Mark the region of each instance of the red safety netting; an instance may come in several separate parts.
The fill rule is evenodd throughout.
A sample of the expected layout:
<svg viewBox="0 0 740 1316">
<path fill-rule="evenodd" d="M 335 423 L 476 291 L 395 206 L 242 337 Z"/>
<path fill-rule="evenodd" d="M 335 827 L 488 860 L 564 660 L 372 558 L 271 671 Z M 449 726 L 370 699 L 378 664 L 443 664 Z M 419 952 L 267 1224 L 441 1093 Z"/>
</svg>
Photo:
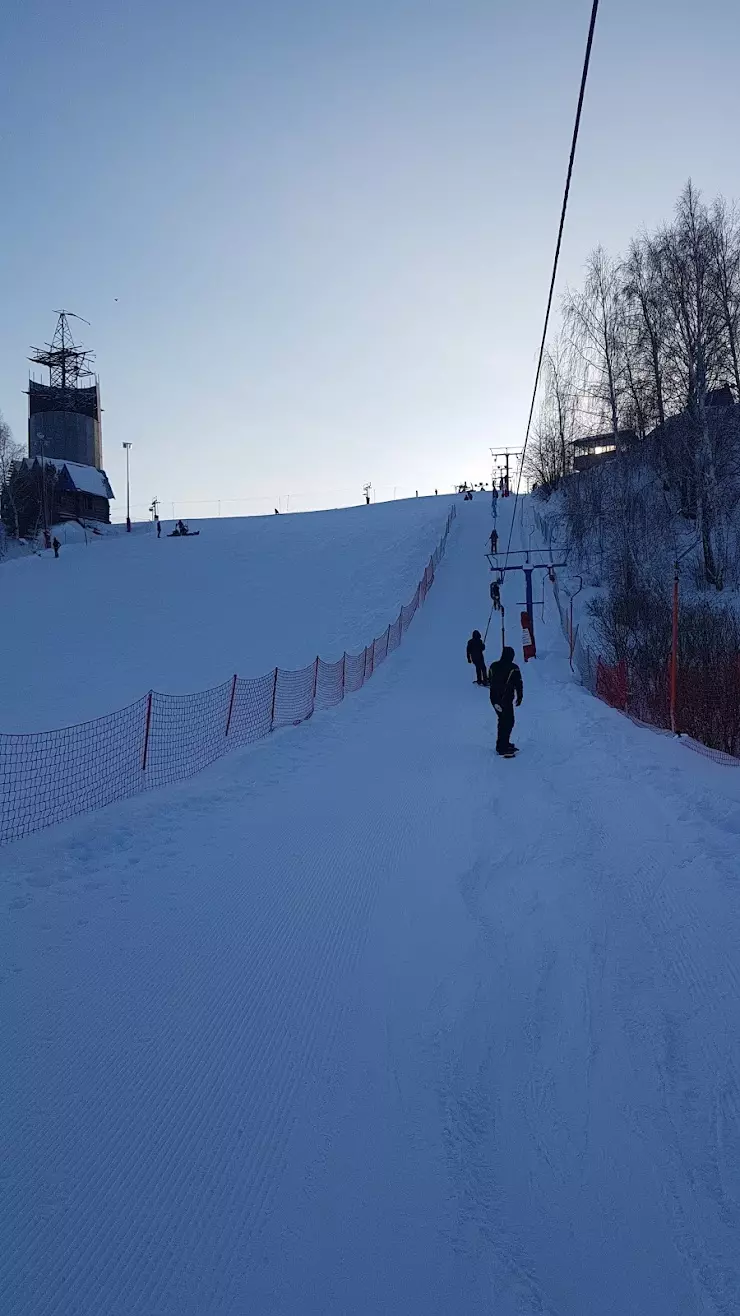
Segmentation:
<svg viewBox="0 0 740 1316">
<path fill-rule="evenodd" d="M 730 654 L 718 659 L 709 659 L 700 666 L 678 668 L 675 722 L 677 735 L 686 746 L 722 765 L 740 766 L 740 655 Z M 665 735 L 671 733 L 669 664 L 664 662 L 645 673 L 630 672 L 625 662 L 610 666 L 582 645 L 577 645 L 574 654 L 575 664 L 584 684 L 609 705 L 625 713 L 634 723 Z"/>
<path fill-rule="evenodd" d="M 627 673 L 626 663 L 621 662 L 615 666 L 607 666 L 600 657 L 597 661 L 596 678 L 596 692 L 598 696 L 611 706 L 625 712 L 628 698 Z"/>
<path fill-rule="evenodd" d="M 190 695 L 174 696 L 153 692 L 146 764 L 143 769 L 146 774 L 145 788 L 152 788 L 186 779 L 210 764 L 223 754 L 232 681 L 209 690 Z"/>
<path fill-rule="evenodd" d="M 143 788 L 142 765 L 148 698 L 144 698 L 127 707 L 103 718 L 48 733 L 0 736 L 0 841 L 15 839 L 63 819 L 133 795 Z"/>
<path fill-rule="evenodd" d="M 277 728 L 295 725 L 310 718 L 315 710 L 331 708 L 362 686 L 397 647 L 433 583 L 435 570 L 444 553 L 456 507 L 452 506 L 440 541 L 411 600 L 395 620 L 358 655 L 345 654 L 333 664 L 318 657 L 309 667 L 296 671 L 275 670 L 259 678 L 245 679 L 236 676 L 212 690 L 177 696 L 151 692 L 127 708 L 89 722 L 54 731 L 23 735 L 0 735 L 0 845 L 70 817 L 155 787 L 187 779 L 233 748 L 255 742 Z"/>
</svg>

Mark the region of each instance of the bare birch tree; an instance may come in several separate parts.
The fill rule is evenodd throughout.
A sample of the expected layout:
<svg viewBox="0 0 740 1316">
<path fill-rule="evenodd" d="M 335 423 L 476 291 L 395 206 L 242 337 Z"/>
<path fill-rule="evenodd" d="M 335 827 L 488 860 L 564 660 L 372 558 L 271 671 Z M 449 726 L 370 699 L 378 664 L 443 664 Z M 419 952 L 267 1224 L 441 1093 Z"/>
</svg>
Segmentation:
<svg viewBox="0 0 740 1316">
<path fill-rule="evenodd" d="M 723 588 L 723 566 L 726 556 L 726 537 L 721 514 L 716 450 L 707 416 L 707 390 L 718 382 L 718 372 L 723 358 L 724 326 L 714 287 L 713 241 L 707 209 L 690 180 L 679 198 L 675 224 L 661 232 L 657 242 L 662 279 L 671 315 L 671 331 L 667 350 L 682 386 L 686 410 L 687 459 L 693 469 L 698 529 L 701 534 L 706 581 L 719 589 Z"/>
<path fill-rule="evenodd" d="M 736 397 L 740 402 L 740 221 L 735 207 L 729 207 L 721 197 L 714 202 L 709 222 L 709 233 L 712 265 L 711 276 L 715 294 L 724 328 L 728 365 L 735 387 Z"/>
<path fill-rule="evenodd" d="M 19 462 L 23 456 L 23 449 L 14 439 L 10 428 L 0 413 L 0 506 L 3 512 L 3 519 L 11 533 L 17 538 L 19 534 L 19 521 L 18 510 L 13 487 L 13 477 Z"/>
<path fill-rule="evenodd" d="M 645 234 L 631 243 L 628 255 L 623 267 L 624 293 L 637 350 L 643 357 L 650 371 L 656 418 L 661 430 L 665 423 L 666 413 L 664 394 L 666 338 L 668 309 L 660 275 L 660 262 L 653 243 Z"/>
<path fill-rule="evenodd" d="M 572 441 L 576 434 L 578 395 L 573 372 L 573 353 L 565 337 L 560 334 L 545 354 L 542 373 L 543 391 L 536 426 L 528 447 L 526 465 L 528 477 L 547 491 L 555 490 L 572 469 Z"/>
<path fill-rule="evenodd" d="M 574 348 L 580 357 L 583 369 L 583 388 L 586 395 L 595 401 L 597 410 L 609 424 L 616 440 L 620 426 L 620 410 L 624 387 L 624 363 L 622 354 L 624 302 L 619 265 L 609 258 L 603 248 L 598 247 L 588 257 L 583 291 L 566 293 L 563 310 L 565 327 Z"/>
</svg>

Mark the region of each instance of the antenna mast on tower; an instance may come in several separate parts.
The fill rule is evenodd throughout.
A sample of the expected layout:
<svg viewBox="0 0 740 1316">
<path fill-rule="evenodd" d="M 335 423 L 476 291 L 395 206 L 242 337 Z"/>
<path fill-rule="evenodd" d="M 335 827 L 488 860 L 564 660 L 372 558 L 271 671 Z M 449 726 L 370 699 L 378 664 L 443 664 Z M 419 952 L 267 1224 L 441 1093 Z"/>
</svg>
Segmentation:
<svg viewBox="0 0 740 1316">
<path fill-rule="evenodd" d="M 31 362 L 48 368 L 50 377 L 49 382 L 51 387 L 61 389 L 65 395 L 65 406 L 73 410 L 72 390 L 78 388 L 81 380 L 94 375 L 94 353 L 75 344 L 69 324 L 69 319 L 74 318 L 89 323 L 81 317 L 64 310 L 57 311 L 58 319 L 52 341 L 43 348 L 32 348 Z"/>
</svg>

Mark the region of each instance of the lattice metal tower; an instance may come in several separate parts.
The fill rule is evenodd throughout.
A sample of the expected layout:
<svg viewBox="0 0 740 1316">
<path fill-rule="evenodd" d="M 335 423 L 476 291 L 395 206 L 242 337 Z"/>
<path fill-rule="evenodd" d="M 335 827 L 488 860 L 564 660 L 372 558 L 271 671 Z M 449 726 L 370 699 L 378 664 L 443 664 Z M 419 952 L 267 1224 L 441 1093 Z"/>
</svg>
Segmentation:
<svg viewBox="0 0 740 1316">
<path fill-rule="evenodd" d="M 49 383 L 51 387 L 66 391 L 78 388 L 82 380 L 94 375 L 94 353 L 75 344 L 69 324 L 69 319 L 74 318 L 89 323 L 73 313 L 62 310 L 57 312 L 58 320 L 51 343 L 42 348 L 32 348 L 31 362 L 47 367 L 50 375 Z M 74 399 L 70 396 L 69 405 L 70 409 L 74 409 Z"/>
<path fill-rule="evenodd" d="M 58 318 L 52 342 L 42 348 L 32 349 L 31 361 L 49 370 L 49 383 L 29 379 L 29 457 L 47 457 L 102 468 L 102 442 L 100 392 L 93 365 L 93 353 L 75 343 L 70 324 L 71 319 L 83 319 L 62 309 L 56 313 Z"/>
</svg>

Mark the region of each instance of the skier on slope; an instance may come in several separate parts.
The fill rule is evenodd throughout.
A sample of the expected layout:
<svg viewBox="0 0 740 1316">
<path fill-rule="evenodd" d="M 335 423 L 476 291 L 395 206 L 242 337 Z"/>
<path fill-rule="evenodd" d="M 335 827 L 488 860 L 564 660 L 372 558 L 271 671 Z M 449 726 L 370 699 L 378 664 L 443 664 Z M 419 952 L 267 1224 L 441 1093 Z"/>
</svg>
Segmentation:
<svg viewBox="0 0 740 1316">
<path fill-rule="evenodd" d="M 511 743 L 510 736 L 515 723 L 514 706 L 515 697 L 517 707 L 522 703 L 523 687 L 520 669 L 514 660 L 515 656 L 514 649 L 507 646 L 503 650 L 501 659 L 491 664 L 488 674 L 489 693 L 491 702 L 497 714 L 498 724 L 496 751 L 500 756 L 511 757 L 517 752 L 517 747 Z"/>
<path fill-rule="evenodd" d="M 490 550 L 492 554 L 497 554 L 498 538 L 498 534 L 496 529 L 493 529 L 490 536 Z"/>
<path fill-rule="evenodd" d="M 476 669 L 476 683 L 479 685 L 486 685 L 486 665 L 484 656 L 485 644 L 478 630 L 474 630 L 470 639 L 467 644 L 467 661 L 474 664 Z"/>
</svg>

